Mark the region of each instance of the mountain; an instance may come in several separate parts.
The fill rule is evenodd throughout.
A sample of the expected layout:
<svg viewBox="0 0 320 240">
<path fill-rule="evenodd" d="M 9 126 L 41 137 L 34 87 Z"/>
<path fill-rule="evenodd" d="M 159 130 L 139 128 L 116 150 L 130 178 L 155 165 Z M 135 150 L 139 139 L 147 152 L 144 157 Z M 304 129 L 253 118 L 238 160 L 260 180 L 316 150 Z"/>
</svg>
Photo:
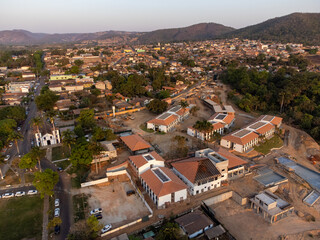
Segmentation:
<svg viewBox="0 0 320 240">
<path fill-rule="evenodd" d="M 190 26 L 181 28 L 163 29 L 145 33 L 138 38 L 138 42 L 143 43 L 168 42 L 187 41 L 193 41 L 202 40 L 213 39 L 220 35 L 234 30 L 234 28 L 225 26 L 220 24 L 212 23 L 201 23 Z"/>
<path fill-rule="evenodd" d="M 281 17 L 274 18 L 261 23 L 243 28 L 222 35 L 218 38 L 245 38 L 259 40 L 268 40 L 286 43 L 288 42 L 295 43 L 302 43 L 312 45 L 319 45 L 320 41 L 320 13 L 295 13 Z"/>
</svg>

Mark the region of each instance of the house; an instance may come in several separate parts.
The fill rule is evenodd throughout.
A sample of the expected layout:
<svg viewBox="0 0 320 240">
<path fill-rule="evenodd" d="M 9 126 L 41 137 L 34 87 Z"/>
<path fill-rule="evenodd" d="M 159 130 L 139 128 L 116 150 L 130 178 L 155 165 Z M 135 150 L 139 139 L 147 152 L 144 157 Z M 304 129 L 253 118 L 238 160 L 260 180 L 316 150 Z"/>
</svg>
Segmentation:
<svg viewBox="0 0 320 240">
<path fill-rule="evenodd" d="M 253 208 L 257 213 L 262 215 L 265 220 L 271 223 L 274 223 L 280 220 L 285 218 L 294 211 L 294 207 L 274 194 L 269 191 L 263 191 L 255 196 L 255 197 L 250 199 L 251 204 L 251 208 Z"/>
<path fill-rule="evenodd" d="M 33 86 L 33 84 L 34 82 L 29 81 L 25 81 L 23 82 L 10 82 L 6 85 L 5 86 L 5 91 L 8 93 L 28 93 Z"/>
<path fill-rule="evenodd" d="M 243 129 L 236 131 L 227 135 L 222 137 L 220 143 L 220 145 L 227 148 L 231 148 L 231 149 L 236 151 L 242 153 L 246 152 L 252 149 L 252 147 L 258 144 L 259 139 L 259 135 L 255 133 L 252 131 L 246 129 Z"/>
<path fill-rule="evenodd" d="M 256 120 L 258 121 L 270 123 L 277 127 L 278 128 L 280 128 L 282 123 L 282 118 L 280 117 L 267 115 L 263 115 L 261 116 Z"/>
<path fill-rule="evenodd" d="M 39 132 L 35 133 L 35 138 L 37 147 L 38 146 L 46 146 L 53 145 L 61 143 L 60 135 L 59 130 L 55 129 L 57 130 L 53 130 L 52 133 L 48 132 L 44 133 Z"/>
<path fill-rule="evenodd" d="M 178 105 L 174 107 L 165 112 L 153 119 L 147 122 L 147 127 L 148 129 L 152 129 L 155 131 L 168 132 L 174 129 L 175 126 L 189 116 L 189 108 L 183 108 L 179 105 Z"/>
<path fill-rule="evenodd" d="M 188 192 L 189 190 L 190 195 L 196 195 L 210 190 L 216 188 L 220 187 L 221 183 L 221 172 L 217 169 L 215 165 L 210 159 L 201 157 L 193 157 L 187 159 L 172 163 L 173 171 L 188 187 Z"/>
<path fill-rule="evenodd" d="M 260 121 L 258 121 L 254 123 L 249 125 L 244 129 L 246 129 L 250 131 L 252 131 L 259 135 L 260 137 L 268 139 L 272 137 L 273 137 L 275 130 L 275 126 L 272 124 L 268 122 Z"/>
<path fill-rule="evenodd" d="M 96 83 L 95 86 L 97 89 L 101 90 L 105 90 L 106 88 L 106 84 L 104 82 L 100 81 Z"/>
<path fill-rule="evenodd" d="M 224 124 L 223 124 L 220 122 L 211 122 L 212 126 L 213 127 L 211 131 L 200 131 L 192 127 L 188 127 L 187 132 L 188 135 L 201 139 L 203 141 L 207 141 L 211 140 L 214 135 L 214 133 L 218 133 L 218 134 L 222 135 L 224 131 Z"/>
<path fill-rule="evenodd" d="M 235 115 L 232 113 L 216 113 L 207 120 L 212 123 L 219 122 L 223 124 L 225 129 L 229 129 L 233 126 L 235 119 Z"/>
<path fill-rule="evenodd" d="M 158 167 L 164 167 L 164 162 L 165 160 L 158 154 L 154 151 L 151 152 L 139 155 L 131 156 L 129 156 L 129 162 L 133 168 L 136 172 L 139 177 L 142 173 L 151 168 Z"/>
<path fill-rule="evenodd" d="M 141 154 L 149 152 L 151 149 L 151 145 L 145 141 L 142 137 L 136 134 L 134 134 L 132 135 L 124 136 L 120 138 L 121 140 L 126 146 L 133 155 Z"/>
<path fill-rule="evenodd" d="M 50 81 L 65 80 L 72 79 L 76 79 L 76 76 L 74 75 L 70 75 L 72 74 L 68 75 L 54 74 L 52 75 L 50 75 Z"/>
<path fill-rule="evenodd" d="M 106 161 L 117 157 L 117 151 L 113 144 L 112 145 L 112 141 L 103 141 L 99 143 L 102 145 L 100 146 L 104 149 L 100 152 L 100 155 L 94 158 L 92 162 L 93 163 L 97 162 L 95 161 L 103 162 L 101 161 Z"/>
<path fill-rule="evenodd" d="M 212 228 L 215 225 L 213 221 L 203 213 L 199 210 L 194 210 L 196 211 L 191 212 L 180 217 L 175 219 L 175 222 L 177 222 L 182 230 L 183 230 L 190 240 L 202 234 L 207 230 Z"/>
<path fill-rule="evenodd" d="M 157 168 L 152 168 L 146 171 L 140 175 L 141 183 L 143 187 L 146 191 L 152 200 L 158 208 L 162 208 L 167 204 L 173 203 L 185 200 L 187 197 L 187 186 L 169 169 L 165 167 L 155 167 Z"/>
</svg>

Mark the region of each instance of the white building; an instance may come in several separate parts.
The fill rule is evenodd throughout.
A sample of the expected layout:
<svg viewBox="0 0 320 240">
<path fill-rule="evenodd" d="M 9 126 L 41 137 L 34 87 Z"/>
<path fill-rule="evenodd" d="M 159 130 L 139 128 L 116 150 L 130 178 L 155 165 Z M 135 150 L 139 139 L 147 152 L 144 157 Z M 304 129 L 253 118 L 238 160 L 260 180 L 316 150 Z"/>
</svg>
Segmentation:
<svg viewBox="0 0 320 240">
<path fill-rule="evenodd" d="M 146 171 L 140 175 L 141 179 L 141 183 L 144 188 L 152 200 L 156 205 L 159 208 L 165 207 L 166 203 L 167 204 L 173 203 L 185 200 L 187 197 L 187 186 L 169 169 L 165 167 L 156 167 L 158 168 L 153 168 Z"/>
<path fill-rule="evenodd" d="M 54 130 L 56 131 L 52 131 L 52 133 L 45 133 L 43 136 L 41 132 L 35 134 L 36 145 L 39 146 L 46 146 L 58 144 L 61 142 L 60 137 L 60 135 L 59 130 Z"/>
<path fill-rule="evenodd" d="M 252 131 L 246 129 L 242 129 L 222 137 L 220 143 L 220 145 L 224 147 L 229 148 L 238 152 L 243 153 L 252 149 L 253 147 L 254 146 L 258 144 L 259 140 L 259 135 L 255 133 Z"/>
<path fill-rule="evenodd" d="M 158 154 L 154 151 L 148 153 L 139 155 L 129 156 L 129 162 L 137 174 L 139 176 L 147 170 L 152 168 L 159 167 L 164 167 L 164 162 L 165 160 Z"/>
<path fill-rule="evenodd" d="M 97 161 L 101 162 L 103 161 L 107 161 L 109 160 L 117 157 L 117 151 L 116 149 L 110 141 L 102 141 L 100 143 L 103 149 L 100 153 L 100 155 L 95 157 L 92 162 L 93 163 L 95 163 Z"/>
<path fill-rule="evenodd" d="M 196 129 L 193 127 L 188 127 L 187 132 L 188 135 L 201 139 L 203 141 L 209 141 L 213 137 L 215 133 L 220 133 L 218 134 L 222 135 L 224 131 L 224 124 L 223 124 L 219 122 L 210 122 L 212 125 L 212 130 L 210 131 L 200 131 Z"/>
</svg>

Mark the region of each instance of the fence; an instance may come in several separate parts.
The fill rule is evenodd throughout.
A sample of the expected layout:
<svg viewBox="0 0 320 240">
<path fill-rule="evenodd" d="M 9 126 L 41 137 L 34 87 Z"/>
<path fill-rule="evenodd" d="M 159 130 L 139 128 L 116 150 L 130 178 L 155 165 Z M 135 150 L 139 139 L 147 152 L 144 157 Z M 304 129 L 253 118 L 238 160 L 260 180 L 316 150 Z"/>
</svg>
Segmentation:
<svg viewBox="0 0 320 240">
<path fill-rule="evenodd" d="M 226 200 L 231 198 L 232 196 L 232 191 L 228 191 L 228 192 L 218 195 L 203 201 L 207 206 L 212 205 Z"/>
<path fill-rule="evenodd" d="M 103 183 L 108 182 L 108 178 L 107 177 L 105 178 L 96 180 L 88 182 L 81 183 L 81 187 L 86 187 L 99 184 Z"/>
</svg>

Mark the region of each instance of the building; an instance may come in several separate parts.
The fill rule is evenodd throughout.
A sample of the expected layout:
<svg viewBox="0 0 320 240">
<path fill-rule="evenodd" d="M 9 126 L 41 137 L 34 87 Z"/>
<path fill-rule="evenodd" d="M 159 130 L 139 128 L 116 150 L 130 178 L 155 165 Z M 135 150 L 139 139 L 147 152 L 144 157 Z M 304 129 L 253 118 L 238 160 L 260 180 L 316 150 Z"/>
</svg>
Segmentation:
<svg viewBox="0 0 320 240">
<path fill-rule="evenodd" d="M 76 79 L 76 76 L 74 75 L 70 75 L 72 74 L 67 75 L 53 74 L 54 75 L 50 75 L 50 81 L 65 80 L 72 79 Z"/>
<path fill-rule="evenodd" d="M 280 128 L 282 123 L 282 118 L 280 117 L 267 115 L 263 115 L 261 116 L 256 120 L 262 122 L 270 123 L 277 127 L 278 128 Z"/>
<path fill-rule="evenodd" d="M 166 203 L 167 204 L 173 203 L 185 200 L 187 197 L 187 186 L 169 169 L 165 167 L 156 167 L 158 168 L 153 168 L 146 171 L 140 175 L 141 183 L 143 187 L 157 207 L 160 208 L 165 207 Z"/>
<path fill-rule="evenodd" d="M 254 123 L 249 125 L 244 129 L 246 129 L 250 131 L 252 131 L 259 135 L 259 137 L 268 139 L 272 137 L 273 137 L 275 130 L 275 125 L 271 124 L 268 122 L 260 121 L 258 121 Z"/>
<path fill-rule="evenodd" d="M 100 155 L 94 158 L 92 162 L 93 163 L 97 162 L 96 161 L 100 162 L 109 160 L 117 157 L 117 151 L 113 144 L 112 145 L 112 141 L 102 141 L 100 143 L 103 149 L 100 153 Z"/>
<path fill-rule="evenodd" d="M 33 86 L 33 82 L 29 81 L 24 81 L 26 82 L 9 82 L 5 87 L 5 91 L 8 93 L 28 93 Z"/>
<path fill-rule="evenodd" d="M 215 114 L 211 116 L 208 120 L 209 122 L 214 123 L 219 122 L 223 124 L 225 129 L 229 129 L 233 126 L 235 119 L 235 115 L 232 113 L 215 113 Z"/>
<path fill-rule="evenodd" d="M 35 138 L 37 146 L 46 146 L 53 145 L 61 143 L 59 130 L 55 129 L 57 130 L 53 130 L 52 133 L 47 132 L 47 133 L 42 134 L 41 132 L 39 133 L 35 133 Z"/>
<path fill-rule="evenodd" d="M 227 113 L 234 114 L 235 114 L 235 111 L 231 105 L 222 105 L 222 106 L 219 104 L 215 102 L 210 99 L 203 99 L 204 103 L 216 113 L 222 113 L 229 114 Z"/>
<path fill-rule="evenodd" d="M 271 223 L 274 223 L 284 218 L 288 217 L 289 214 L 293 213 L 294 207 L 274 194 L 268 191 L 263 191 L 255 196 L 255 197 L 250 199 L 251 204 L 251 208 L 252 208 L 257 211 L 255 212 L 262 215 L 265 220 Z"/>
<path fill-rule="evenodd" d="M 129 156 L 129 162 L 137 174 L 139 176 L 147 170 L 156 167 L 164 167 L 164 162 L 165 160 L 158 154 L 154 151 L 144 154 L 132 156 Z"/>
<path fill-rule="evenodd" d="M 214 226 L 214 222 L 208 217 L 199 210 L 194 210 L 196 211 L 191 212 L 180 217 L 174 220 L 179 224 L 179 225 L 181 229 L 185 232 L 189 239 L 192 239 L 202 234 L 207 230 L 212 228 Z"/>
<path fill-rule="evenodd" d="M 132 135 L 124 136 L 120 138 L 121 140 L 126 146 L 130 152 L 134 155 L 146 153 L 150 151 L 152 147 L 151 146 L 150 144 L 145 141 L 142 137 L 136 134 L 134 134 Z"/>
<path fill-rule="evenodd" d="M 211 131 L 200 131 L 192 127 L 188 127 L 187 132 L 188 135 L 201 139 L 203 141 L 207 141 L 211 140 L 215 133 L 222 135 L 224 131 L 224 124 L 223 124 L 220 122 L 209 122 L 212 124 L 212 128 L 213 127 Z"/>
<path fill-rule="evenodd" d="M 189 116 L 189 108 L 183 108 L 179 105 L 178 105 L 174 107 L 165 112 L 153 119 L 147 122 L 147 128 L 155 131 L 168 132 L 174 129 L 174 128 L 178 123 L 183 121 L 183 120 Z"/>
<path fill-rule="evenodd" d="M 220 145 L 224 147 L 229 148 L 238 152 L 243 153 L 249 151 L 253 148 L 253 146 L 257 145 L 259 141 L 259 135 L 255 133 L 252 131 L 246 129 L 242 129 L 237 131 L 236 131 L 227 135 L 222 137 L 220 143 Z"/>
<path fill-rule="evenodd" d="M 189 190 L 190 195 L 196 195 L 210 190 L 216 188 L 220 187 L 221 183 L 221 174 L 214 164 L 210 159 L 201 157 L 195 157 L 189 158 L 184 160 L 172 163 L 173 171 L 188 187 L 188 192 Z"/>
</svg>

